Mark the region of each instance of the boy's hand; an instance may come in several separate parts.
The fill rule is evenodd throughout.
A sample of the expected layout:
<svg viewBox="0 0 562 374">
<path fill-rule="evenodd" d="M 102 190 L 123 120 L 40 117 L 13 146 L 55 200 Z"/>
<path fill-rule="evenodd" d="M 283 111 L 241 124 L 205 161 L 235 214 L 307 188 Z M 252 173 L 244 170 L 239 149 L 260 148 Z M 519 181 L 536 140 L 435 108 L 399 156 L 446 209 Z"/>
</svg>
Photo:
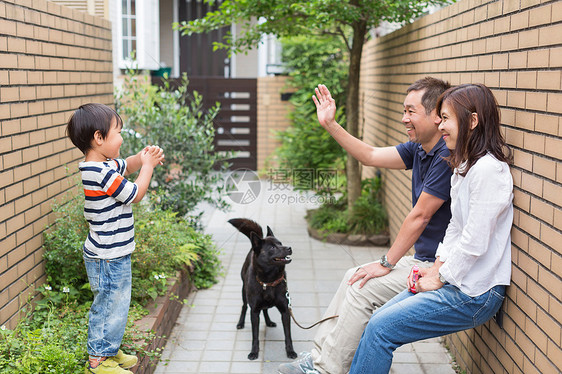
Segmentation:
<svg viewBox="0 0 562 374">
<path fill-rule="evenodd" d="M 160 147 L 156 146 L 146 146 L 141 152 L 141 161 L 143 166 L 145 165 L 150 166 L 153 168 L 160 164 L 161 165 L 163 164 L 164 156 L 163 151 Z"/>
</svg>

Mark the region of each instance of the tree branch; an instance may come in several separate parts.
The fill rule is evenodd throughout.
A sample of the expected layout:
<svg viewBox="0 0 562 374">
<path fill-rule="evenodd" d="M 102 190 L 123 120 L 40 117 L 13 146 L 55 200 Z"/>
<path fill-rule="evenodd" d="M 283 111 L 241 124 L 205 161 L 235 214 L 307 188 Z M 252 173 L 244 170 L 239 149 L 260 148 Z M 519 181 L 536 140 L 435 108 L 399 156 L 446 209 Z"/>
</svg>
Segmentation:
<svg viewBox="0 0 562 374">
<path fill-rule="evenodd" d="M 344 30 L 339 26 L 337 28 L 338 33 L 343 39 L 345 43 L 348 50 L 351 51 L 351 45 L 350 47 L 349 41 L 345 34 Z"/>
</svg>

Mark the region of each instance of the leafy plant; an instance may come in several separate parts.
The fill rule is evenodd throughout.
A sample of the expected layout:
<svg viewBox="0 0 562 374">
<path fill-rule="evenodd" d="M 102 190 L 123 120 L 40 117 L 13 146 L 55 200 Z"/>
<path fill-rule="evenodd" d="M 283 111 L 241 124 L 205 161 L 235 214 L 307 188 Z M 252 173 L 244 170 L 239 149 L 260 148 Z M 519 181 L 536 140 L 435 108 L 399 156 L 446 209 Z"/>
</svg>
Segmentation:
<svg viewBox="0 0 562 374">
<path fill-rule="evenodd" d="M 152 180 L 164 193 L 160 197 L 163 208 L 173 210 L 183 217 L 191 212 L 199 202 L 205 201 L 223 209 L 228 205 L 220 196 L 224 185 L 223 174 L 215 172 L 215 168 L 224 170 L 228 166 L 220 154 L 214 151 L 214 129 L 213 122 L 219 110 L 218 104 L 211 108 L 203 108 L 201 95 L 196 92 L 188 94 L 188 78 L 184 75 L 178 87 L 173 87 L 168 78 L 164 79 L 163 87 L 152 85 L 146 77 L 138 75 L 135 70 L 129 69 L 121 90 L 116 93 L 116 109 L 124 121 L 123 142 L 121 154 L 126 155 L 135 154 L 148 144 L 159 145 L 164 151 L 166 159 L 163 165 L 155 168 Z"/>
<path fill-rule="evenodd" d="M 39 290 L 42 295 L 42 307 L 36 306 L 35 311 L 31 313 L 31 306 L 27 307 L 27 313 L 14 330 L 9 330 L 4 327 L 0 328 L 0 374 L 50 373 L 57 374 L 76 374 L 83 373 L 87 357 L 86 345 L 87 337 L 87 320 L 88 312 L 91 302 L 80 303 L 53 290 L 49 290 L 49 286 L 43 286 Z M 139 330 L 134 321 L 140 319 L 146 312 L 138 306 L 132 306 L 129 313 L 129 318 L 122 346 L 127 353 L 139 353 L 154 356 L 154 353 L 145 351 L 146 344 L 153 339 L 154 333 Z"/>
<path fill-rule="evenodd" d="M 388 217 L 386 212 L 379 197 L 379 193 L 381 186 L 381 181 L 380 177 L 366 179 L 362 181 L 362 189 L 361 196 L 355 202 L 352 210 L 348 212 L 349 216 L 348 218 L 349 232 L 356 234 L 364 234 L 368 233 L 377 234 L 384 232 L 388 226 Z"/>
<path fill-rule="evenodd" d="M 282 59 L 291 76 L 288 85 L 295 90 L 290 100 L 294 107 L 290 115 L 291 126 L 287 129 L 278 133 L 277 137 L 281 141 L 281 145 L 275 152 L 281 167 L 293 170 L 305 169 L 338 171 L 343 169 L 346 154 L 342 147 L 318 124 L 315 107 L 312 102 L 311 97 L 315 87 L 320 83 L 326 84 L 333 89 L 333 96 L 337 103 L 338 110 L 337 117 L 341 124 L 345 125 L 345 93 L 347 72 L 346 67 L 346 60 L 342 51 L 345 47 L 339 39 L 332 37 L 308 37 L 299 36 L 282 39 Z M 326 190 L 322 189 L 325 185 L 317 179 L 312 183 L 320 193 L 332 193 L 334 189 Z M 299 176 L 307 174 L 293 173 L 294 185 L 311 185 L 298 180 Z M 345 179 L 340 175 L 339 182 L 335 189 L 345 184 Z M 314 175 L 318 179 L 318 172 Z"/>
<path fill-rule="evenodd" d="M 221 273 L 221 265 L 218 258 L 219 252 L 209 235 L 202 234 L 197 231 L 175 212 L 160 209 L 156 203 L 150 204 L 137 204 L 134 209 L 135 223 L 135 235 L 136 247 L 132 257 L 133 291 L 136 300 L 143 301 L 165 292 L 166 284 L 162 279 L 175 275 L 176 271 L 189 266 L 193 266 L 192 281 L 197 288 L 208 288 L 217 282 L 217 278 Z M 160 194 L 153 194 L 151 201 L 159 201 Z"/>
<path fill-rule="evenodd" d="M 347 216 L 341 212 L 345 212 L 345 201 L 342 197 L 334 202 L 336 203 L 328 203 L 324 204 L 317 209 L 308 211 L 306 218 L 311 227 L 317 229 L 330 232 L 347 232 Z M 340 226 L 337 222 L 341 222 L 341 217 L 345 218 L 342 226 Z"/>
<path fill-rule="evenodd" d="M 159 194 L 151 193 L 151 203 L 140 203 L 133 206 L 135 221 L 135 238 L 136 246 L 131 258 L 132 264 L 132 300 L 143 305 L 149 300 L 154 299 L 166 291 L 168 278 L 175 276 L 176 272 L 192 265 L 194 270 L 192 276 L 194 284 L 198 287 L 208 287 L 216 282 L 221 269 L 218 257 L 219 252 L 209 235 L 199 234 L 186 220 L 170 210 L 163 210 L 158 204 Z M 65 288 L 69 288 L 68 297 L 85 302 L 92 298 L 85 269 L 83 264 L 82 249 L 88 230 L 83 214 L 83 197 L 72 197 L 67 204 L 53 206 L 57 217 L 45 233 L 44 254 L 47 282 L 52 289 L 52 302 Z"/>
<path fill-rule="evenodd" d="M 388 220 L 386 211 L 382 205 L 379 196 L 380 184 L 380 177 L 370 179 L 366 179 L 362 181 L 362 194 L 355 202 L 352 210 L 348 209 L 347 202 L 345 195 L 338 199 L 335 204 L 324 204 L 319 209 L 311 211 L 307 214 L 307 219 L 311 227 L 326 233 L 373 234 L 379 234 L 385 232 L 388 226 Z"/>
<path fill-rule="evenodd" d="M 68 291 L 63 293 L 51 290 L 48 285 L 38 290 L 42 293 L 43 298 L 32 315 L 30 306 L 24 308 L 23 313 L 28 312 L 13 331 L 3 328 L 0 332 L 0 373 L 83 373 L 86 354 L 87 324 L 87 316 L 86 306 L 68 297 Z"/>
<path fill-rule="evenodd" d="M 88 283 L 88 280 L 83 263 L 83 253 L 82 248 L 85 240 L 88 234 L 88 225 L 83 216 L 83 198 L 80 196 L 79 198 L 75 197 L 68 203 L 64 204 L 54 203 L 53 210 L 57 215 L 55 222 L 44 233 L 45 240 L 43 245 L 44 251 L 44 255 L 45 271 L 47 275 L 47 283 L 56 289 L 52 292 L 62 291 L 64 287 L 68 287 L 74 290 L 82 290 L 82 301 L 91 299 L 91 292 L 87 290 L 81 289 L 83 285 Z"/>
<path fill-rule="evenodd" d="M 219 257 L 220 252 L 213 242 L 211 236 L 207 235 L 193 235 L 191 245 L 193 245 L 198 257 L 197 261 L 193 262 L 193 271 L 191 280 L 196 288 L 201 289 L 208 288 L 217 283 L 217 277 L 224 275 Z"/>
</svg>

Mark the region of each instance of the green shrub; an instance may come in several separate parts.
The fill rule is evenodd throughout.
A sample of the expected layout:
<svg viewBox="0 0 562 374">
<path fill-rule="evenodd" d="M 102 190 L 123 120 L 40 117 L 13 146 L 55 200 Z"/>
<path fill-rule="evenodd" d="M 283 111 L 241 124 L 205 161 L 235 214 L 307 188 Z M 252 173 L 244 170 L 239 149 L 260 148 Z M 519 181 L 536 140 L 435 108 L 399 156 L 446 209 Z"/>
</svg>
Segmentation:
<svg viewBox="0 0 562 374">
<path fill-rule="evenodd" d="M 164 164 L 155 168 L 152 179 L 165 193 L 161 195 L 161 203 L 164 209 L 170 209 L 182 216 L 190 213 L 199 202 L 205 201 L 223 209 L 228 205 L 222 198 L 221 192 L 224 186 L 223 174 L 215 172 L 215 168 L 224 170 L 227 165 L 223 157 L 213 150 L 214 130 L 213 122 L 219 110 L 218 104 L 212 108 L 203 108 L 201 95 L 196 92 L 192 95 L 187 92 L 188 82 L 185 74 L 178 88 L 173 88 L 168 80 L 164 80 L 164 87 L 152 85 L 146 77 L 136 75 L 135 71 L 129 70 L 122 88 L 116 94 L 116 109 L 124 121 L 123 140 L 120 154 L 127 155 L 135 154 L 149 144 L 158 145 L 164 150 L 165 158 Z"/>
<path fill-rule="evenodd" d="M 166 289 L 165 277 L 174 276 L 175 272 L 187 266 L 192 266 L 194 271 L 191 275 L 193 284 L 198 288 L 208 288 L 217 282 L 217 278 L 221 271 L 221 265 L 218 257 L 219 252 L 210 236 L 197 231 L 183 218 L 179 217 L 177 213 L 161 209 L 155 204 L 138 204 L 134 207 L 136 248 L 132 256 L 133 290 L 137 300 L 154 299 L 157 294 L 162 294 Z M 153 194 L 153 201 L 159 199 L 159 195 Z"/>
<path fill-rule="evenodd" d="M 318 209 L 309 211 L 307 215 L 307 219 L 310 226 L 313 228 L 325 231 L 334 232 L 347 232 L 347 218 L 345 212 L 345 207 L 342 208 L 341 204 L 337 204 L 342 201 L 342 199 L 338 199 L 336 204 L 324 204 Z M 341 224 L 342 220 L 344 224 Z"/>
<path fill-rule="evenodd" d="M 380 184 L 380 177 L 372 179 L 366 179 L 362 181 L 362 194 L 356 201 L 351 212 L 347 206 L 347 198 L 345 195 L 340 198 L 334 203 L 326 203 L 316 210 L 310 211 L 307 216 L 307 220 L 310 226 L 325 233 L 374 234 L 380 234 L 386 232 L 388 225 L 388 221 L 387 214 L 379 198 Z"/>
<path fill-rule="evenodd" d="M 347 78 L 347 65 L 343 51 L 345 47 L 339 39 L 327 36 L 322 37 L 302 36 L 282 39 L 282 58 L 285 65 L 289 70 L 291 78 L 288 82 L 289 87 L 295 90 L 290 100 L 294 107 L 290 115 L 291 126 L 284 131 L 279 132 L 277 136 L 282 145 L 276 150 L 276 155 L 281 167 L 294 170 L 305 169 L 317 170 L 328 169 L 343 171 L 346 154 L 342 147 L 322 128 L 317 119 L 315 106 L 311 98 L 315 87 L 321 83 L 329 87 L 337 105 L 337 120 L 345 127 L 345 94 Z M 308 174 L 293 173 L 295 188 L 301 185 L 310 186 L 308 182 L 302 183 L 298 179 L 300 174 L 308 179 Z M 334 192 L 321 189 L 324 185 L 321 181 L 315 180 L 313 184 L 320 194 Z M 337 179 L 338 189 L 345 185 L 345 178 L 341 175 Z"/>
<path fill-rule="evenodd" d="M 361 196 L 355 202 L 348 218 L 349 232 L 356 234 L 379 234 L 384 232 L 388 226 L 388 217 L 385 209 L 383 206 L 379 196 L 379 192 L 381 187 L 381 181 L 380 177 L 366 179 L 362 181 L 362 189 Z"/>
<path fill-rule="evenodd" d="M 136 247 L 131 257 L 132 265 L 132 300 L 143 305 L 150 299 L 154 299 L 166 291 L 167 283 L 166 279 L 175 275 L 178 270 L 192 265 L 194 269 L 192 276 L 195 287 L 208 287 L 216 282 L 220 271 L 219 252 L 209 236 L 200 233 L 190 226 L 184 218 L 178 217 L 177 213 L 161 209 L 157 203 L 158 195 L 152 193 L 152 204 L 145 202 L 133 205 L 135 221 L 135 237 Z M 49 227 L 45 234 L 44 255 L 47 278 L 47 284 L 56 291 L 60 291 L 67 287 L 71 290 L 70 294 L 75 298 L 83 301 L 91 299 L 86 272 L 83 264 L 82 249 L 88 230 L 83 214 L 83 197 L 79 196 L 71 199 L 68 203 L 54 207 L 57 217 L 53 225 Z"/>
<path fill-rule="evenodd" d="M 197 234 L 192 237 L 192 245 L 193 245 L 198 257 L 197 261 L 193 261 L 193 271 L 191 280 L 196 288 L 201 289 L 208 288 L 217 283 L 217 276 L 224 276 L 224 275 L 219 257 L 220 252 L 213 242 L 211 235 L 203 235 Z"/>
<path fill-rule="evenodd" d="M 20 322 L 15 330 L 0 330 L 0 373 L 20 374 L 27 373 L 39 373 L 74 374 L 83 373 L 87 355 L 86 349 L 87 333 L 87 310 L 84 304 L 73 303 L 61 308 L 50 307 L 48 314 L 33 317 L 29 315 Z"/>
<path fill-rule="evenodd" d="M 45 271 L 47 275 L 47 283 L 57 291 L 62 291 L 65 286 L 75 290 L 82 290 L 78 298 L 83 301 L 91 299 L 92 295 L 89 289 L 82 288 L 88 281 L 83 261 L 83 245 L 89 230 L 88 225 L 83 215 L 84 198 L 80 196 L 71 199 L 68 203 L 62 204 L 54 203 L 53 210 L 57 216 L 55 221 L 44 233 L 44 256 Z"/>
<path fill-rule="evenodd" d="M 40 373 L 65 374 L 80 374 L 84 372 L 84 368 L 88 356 L 86 348 L 88 321 L 88 312 L 91 302 L 79 303 L 64 293 L 41 287 L 40 290 L 43 296 L 42 303 L 43 308 L 36 306 L 34 313 L 27 313 L 14 330 L 0 329 L 0 374 L 17 374 Z M 154 352 L 147 352 L 144 347 L 154 337 L 153 333 L 139 330 L 133 322 L 144 315 L 145 311 L 137 306 L 132 306 L 129 312 L 129 318 L 124 338 L 122 342 L 122 348 L 125 352 L 147 354 L 152 357 Z"/>
</svg>

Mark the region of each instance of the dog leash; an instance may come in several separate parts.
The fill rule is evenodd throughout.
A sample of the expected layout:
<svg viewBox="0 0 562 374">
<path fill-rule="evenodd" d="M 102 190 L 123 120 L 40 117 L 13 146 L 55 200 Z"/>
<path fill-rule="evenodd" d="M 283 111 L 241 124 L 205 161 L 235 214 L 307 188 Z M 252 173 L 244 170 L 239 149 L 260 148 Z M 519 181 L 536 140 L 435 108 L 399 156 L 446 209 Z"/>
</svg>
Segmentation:
<svg viewBox="0 0 562 374">
<path fill-rule="evenodd" d="M 305 327 L 299 324 L 296 319 L 293 313 L 292 308 L 291 300 L 289 292 L 287 287 L 286 295 L 285 295 L 288 301 L 288 306 L 290 314 L 292 318 L 296 325 L 302 329 L 310 329 L 315 326 L 325 321 L 339 317 L 339 315 L 335 315 L 322 319 L 307 327 Z"/>
</svg>

